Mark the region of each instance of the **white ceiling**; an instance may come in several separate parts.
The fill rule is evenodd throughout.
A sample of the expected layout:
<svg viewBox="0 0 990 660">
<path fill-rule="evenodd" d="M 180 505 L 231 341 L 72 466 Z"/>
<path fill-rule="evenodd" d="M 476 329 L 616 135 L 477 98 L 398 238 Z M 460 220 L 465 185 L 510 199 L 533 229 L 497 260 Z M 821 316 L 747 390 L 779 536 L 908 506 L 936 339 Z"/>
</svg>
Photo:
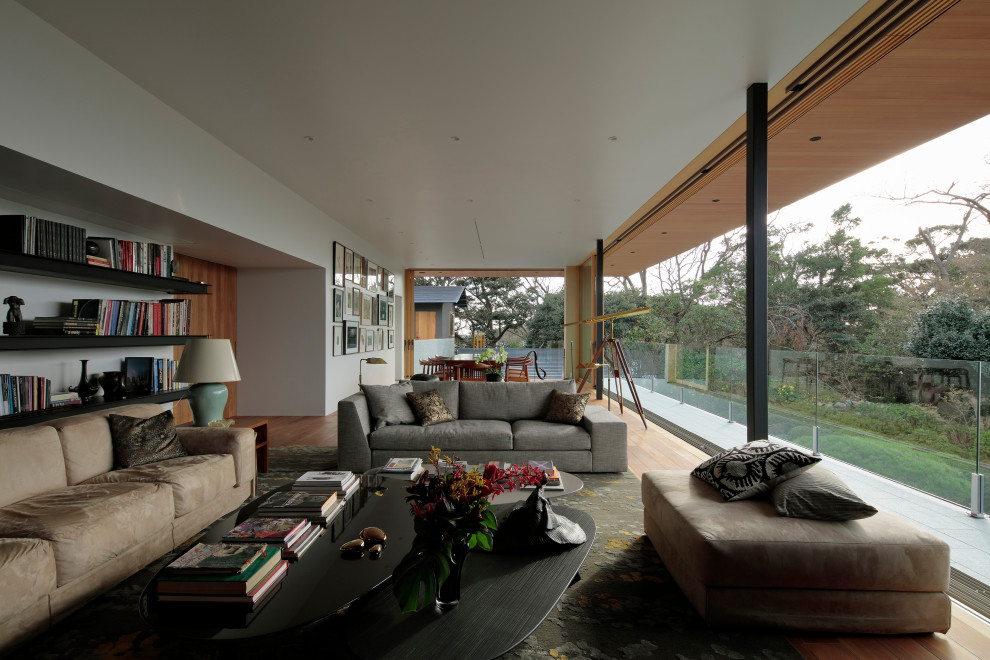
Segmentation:
<svg viewBox="0 0 990 660">
<path fill-rule="evenodd" d="M 29 9 L 333 218 L 410 268 L 463 268 L 564 267 L 578 262 L 744 112 L 746 88 L 755 81 L 777 82 L 863 4 L 863 0 L 503 0 L 496 2 L 387 0 L 334 2 L 322 0 L 86 0 L 19 0 Z"/>
</svg>

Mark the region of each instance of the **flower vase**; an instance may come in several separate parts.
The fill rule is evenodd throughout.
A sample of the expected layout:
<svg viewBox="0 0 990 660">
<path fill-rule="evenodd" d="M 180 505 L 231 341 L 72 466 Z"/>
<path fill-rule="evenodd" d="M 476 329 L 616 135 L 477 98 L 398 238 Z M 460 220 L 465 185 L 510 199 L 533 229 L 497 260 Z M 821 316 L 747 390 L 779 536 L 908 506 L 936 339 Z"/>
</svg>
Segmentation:
<svg viewBox="0 0 990 660">
<path fill-rule="evenodd" d="M 467 542 L 459 542 L 453 544 L 451 551 L 453 562 L 450 557 L 447 558 L 449 573 L 447 579 L 437 588 L 436 605 L 440 610 L 449 610 L 453 608 L 459 603 L 460 597 L 461 577 L 464 563 L 468 555 L 469 549 Z"/>
<path fill-rule="evenodd" d="M 499 382 L 503 381 L 503 375 L 500 373 L 486 373 L 486 382 Z"/>
</svg>

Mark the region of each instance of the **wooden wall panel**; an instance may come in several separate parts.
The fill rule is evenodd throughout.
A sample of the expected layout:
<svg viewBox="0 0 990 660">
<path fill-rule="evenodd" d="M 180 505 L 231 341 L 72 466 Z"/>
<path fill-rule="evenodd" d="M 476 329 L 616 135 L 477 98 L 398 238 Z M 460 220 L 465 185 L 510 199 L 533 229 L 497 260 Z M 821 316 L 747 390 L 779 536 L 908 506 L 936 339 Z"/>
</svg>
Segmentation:
<svg viewBox="0 0 990 660">
<path fill-rule="evenodd" d="M 236 357 L 237 351 L 237 314 L 236 305 L 237 295 L 236 288 L 237 272 L 236 268 L 181 255 L 176 255 L 179 265 L 179 275 L 194 281 L 201 281 L 210 285 L 209 293 L 201 295 L 177 295 L 173 297 L 190 299 L 191 335 L 207 335 L 211 338 L 230 338 Z M 223 417 L 228 418 L 237 414 L 237 383 L 227 383 L 229 396 Z M 193 421 L 187 401 L 181 401 L 174 404 L 173 409 L 177 424 Z M 174 349 L 175 360 L 180 358 L 183 348 L 179 346 Z"/>
</svg>

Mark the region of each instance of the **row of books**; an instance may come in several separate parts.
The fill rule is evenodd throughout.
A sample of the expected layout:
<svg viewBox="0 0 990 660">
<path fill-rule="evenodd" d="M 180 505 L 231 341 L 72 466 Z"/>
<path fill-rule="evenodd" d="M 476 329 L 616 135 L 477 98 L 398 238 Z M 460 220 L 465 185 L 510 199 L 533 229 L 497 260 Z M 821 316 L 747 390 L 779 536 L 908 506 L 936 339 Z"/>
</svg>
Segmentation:
<svg viewBox="0 0 990 660">
<path fill-rule="evenodd" d="M 172 265 L 174 254 L 172 245 L 120 239 L 112 237 L 87 237 L 85 228 L 27 215 L 3 214 L 0 218 L 0 250 L 20 253 L 169 278 L 173 276 Z"/>
<path fill-rule="evenodd" d="M 95 247 L 95 255 L 87 256 L 87 264 L 164 277 L 172 277 L 172 262 L 174 258 L 172 245 L 126 240 L 109 237 L 90 237 L 86 242 Z"/>
<path fill-rule="evenodd" d="M 143 301 L 100 299 L 73 299 L 73 318 L 97 322 L 95 335 L 106 336 L 164 336 L 187 335 L 190 331 L 190 301 L 186 299 L 165 299 L 154 301 Z"/>
<path fill-rule="evenodd" d="M 86 263 L 86 233 L 84 228 L 48 220 L 34 216 L 5 214 L 0 216 L 0 249 L 8 251 L 80 263 Z"/>
<path fill-rule="evenodd" d="M 298 560 L 309 550 L 341 513 L 344 503 L 335 493 L 279 492 L 270 494 L 252 516 L 233 527 L 217 543 L 198 543 L 167 566 L 159 577 L 156 588 L 158 602 L 165 606 L 180 604 L 185 608 L 197 605 L 207 607 L 210 616 L 232 612 L 244 615 L 241 623 L 246 623 L 267 603 L 278 589 L 289 569 L 290 562 Z"/>
<path fill-rule="evenodd" d="M 0 374 L 0 415 L 4 415 L 41 410 L 51 407 L 51 380 L 38 376 L 21 376 L 6 374 Z"/>
</svg>

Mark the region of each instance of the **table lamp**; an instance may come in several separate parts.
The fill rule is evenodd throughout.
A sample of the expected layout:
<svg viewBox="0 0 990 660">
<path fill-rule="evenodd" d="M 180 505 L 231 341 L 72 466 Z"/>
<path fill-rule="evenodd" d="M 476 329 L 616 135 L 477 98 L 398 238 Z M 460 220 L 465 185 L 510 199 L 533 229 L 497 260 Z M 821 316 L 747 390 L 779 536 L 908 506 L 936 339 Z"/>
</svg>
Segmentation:
<svg viewBox="0 0 990 660">
<path fill-rule="evenodd" d="M 363 363 L 367 362 L 368 364 L 381 365 L 388 364 L 383 358 L 378 357 L 360 358 L 359 365 L 359 385 L 362 384 L 363 376 L 362 371 L 363 367 Z"/>
<path fill-rule="evenodd" d="M 176 374 L 176 381 L 196 384 L 190 385 L 188 399 L 195 427 L 207 427 L 211 421 L 221 419 L 228 396 L 227 387 L 222 383 L 241 380 L 229 339 L 190 338 L 187 342 L 178 364 Z"/>
</svg>

